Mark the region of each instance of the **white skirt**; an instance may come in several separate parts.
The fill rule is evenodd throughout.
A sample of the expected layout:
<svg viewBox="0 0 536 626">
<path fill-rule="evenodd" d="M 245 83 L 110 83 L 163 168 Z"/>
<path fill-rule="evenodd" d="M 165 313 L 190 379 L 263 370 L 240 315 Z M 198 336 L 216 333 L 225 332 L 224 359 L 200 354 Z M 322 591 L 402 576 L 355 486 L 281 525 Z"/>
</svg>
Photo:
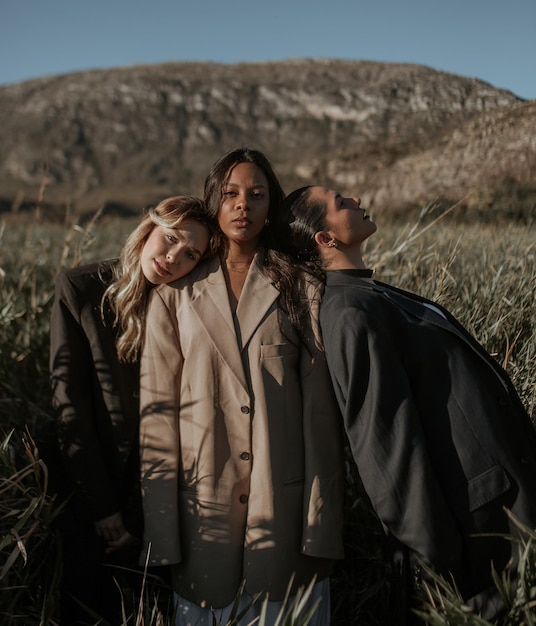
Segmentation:
<svg viewBox="0 0 536 626">
<path fill-rule="evenodd" d="M 225 626 L 230 619 L 234 602 L 223 608 L 216 609 L 204 608 L 181 597 L 174 593 L 176 611 L 175 626 Z M 307 626 L 330 626 L 330 588 L 329 577 L 314 585 L 303 612 L 307 611 L 316 601 L 320 600 L 319 604 Z M 249 606 L 246 612 L 241 618 L 239 622 L 233 621 L 233 626 L 246 626 L 258 624 L 263 602 L 259 601 L 252 603 L 252 598 L 245 591 L 240 598 L 238 615 Z M 273 626 L 276 622 L 281 609 L 285 606 L 287 611 L 294 599 L 294 595 L 286 602 L 268 602 L 265 621 L 262 626 Z"/>
</svg>

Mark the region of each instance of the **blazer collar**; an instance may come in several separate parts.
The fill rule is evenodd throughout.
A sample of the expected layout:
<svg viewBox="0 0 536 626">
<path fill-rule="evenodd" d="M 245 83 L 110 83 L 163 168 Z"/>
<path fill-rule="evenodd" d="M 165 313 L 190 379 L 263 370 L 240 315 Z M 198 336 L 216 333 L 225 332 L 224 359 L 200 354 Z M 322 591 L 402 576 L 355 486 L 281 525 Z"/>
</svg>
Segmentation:
<svg viewBox="0 0 536 626">
<path fill-rule="evenodd" d="M 418 295 L 378 281 L 373 282 L 341 272 L 326 272 L 326 286 L 346 285 L 362 289 L 381 293 L 412 316 L 440 326 L 449 331 L 461 334 L 456 325 L 452 325 L 454 320 L 448 311 L 439 305 L 430 301 L 425 298 Z M 432 309 L 427 305 L 431 305 L 443 313 L 444 317 Z"/>
<path fill-rule="evenodd" d="M 357 287 L 370 290 L 377 290 L 378 283 L 376 281 L 372 281 L 346 273 L 342 271 L 327 271 L 325 283 L 327 287 L 339 285 L 345 285 Z"/>
<path fill-rule="evenodd" d="M 456 334 L 460 334 L 457 327 L 453 325 L 450 314 L 443 309 L 440 305 L 431 302 L 414 294 L 406 293 L 396 290 L 388 288 L 381 289 L 387 297 L 408 313 L 413 316 L 439 326 L 451 332 L 455 332 Z"/>
<path fill-rule="evenodd" d="M 381 293 L 412 316 L 440 327 L 449 332 L 458 336 L 499 375 L 504 385 L 508 387 L 509 383 L 503 369 L 497 361 L 491 357 L 483 347 L 447 309 L 417 294 L 412 293 L 379 281 L 371 282 L 360 278 L 352 277 L 346 274 L 338 272 L 326 272 L 326 287 L 340 285 L 344 285 Z M 430 309 L 426 304 L 431 304 L 442 312 L 445 318 Z"/>
<path fill-rule="evenodd" d="M 256 255 L 250 267 L 236 311 L 236 316 L 241 335 L 241 347 L 244 348 L 249 342 L 254 333 L 265 317 L 269 312 L 273 304 L 278 298 L 280 293 L 270 280 L 263 268 L 263 262 L 265 255 L 264 251 L 260 251 Z"/>
<path fill-rule="evenodd" d="M 264 252 L 259 250 L 250 267 L 238 305 L 234 320 L 230 306 L 226 283 L 219 258 L 215 258 L 206 263 L 205 278 L 193 282 L 193 295 L 191 306 L 223 360 L 227 364 L 243 387 L 247 389 L 246 379 L 241 354 L 279 296 L 279 291 L 271 282 L 262 268 Z"/>
</svg>

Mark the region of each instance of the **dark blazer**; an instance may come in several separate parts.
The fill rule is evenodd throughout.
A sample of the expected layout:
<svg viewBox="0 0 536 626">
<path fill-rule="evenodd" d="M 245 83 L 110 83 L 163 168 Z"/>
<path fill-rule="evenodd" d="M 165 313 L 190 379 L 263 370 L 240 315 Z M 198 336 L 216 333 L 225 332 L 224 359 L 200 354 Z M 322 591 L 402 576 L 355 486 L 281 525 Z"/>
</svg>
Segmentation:
<svg viewBox="0 0 536 626">
<path fill-rule="evenodd" d="M 126 525 L 132 534 L 139 534 L 140 505 L 135 503 L 137 488 L 136 477 L 139 473 L 139 418 L 139 366 L 119 363 L 115 347 L 115 336 L 110 319 L 105 325 L 102 319 L 100 306 L 103 293 L 111 278 L 112 261 L 63 271 L 57 278 L 50 333 L 50 366 L 54 406 L 57 418 L 57 444 L 59 448 L 61 489 L 69 493 L 74 490 L 74 504 L 82 518 L 91 523 L 121 510 Z"/>
<path fill-rule="evenodd" d="M 343 272 L 328 272 L 320 319 L 328 362 L 354 458 L 365 488 L 381 521 L 388 531 L 420 558 L 442 573 L 451 572 L 467 598 L 491 585 L 490 559 L 500 571 L 518 547 L 499 537 L 474 537 L 475 533 L 517 532 L 502 509 L 507 506 L 523 523 L 536 527 L 536 444 L 534 428 L 506 372 L 444 308 L 415 295 L 378 282 L 372 283 Z"/>
</svg>

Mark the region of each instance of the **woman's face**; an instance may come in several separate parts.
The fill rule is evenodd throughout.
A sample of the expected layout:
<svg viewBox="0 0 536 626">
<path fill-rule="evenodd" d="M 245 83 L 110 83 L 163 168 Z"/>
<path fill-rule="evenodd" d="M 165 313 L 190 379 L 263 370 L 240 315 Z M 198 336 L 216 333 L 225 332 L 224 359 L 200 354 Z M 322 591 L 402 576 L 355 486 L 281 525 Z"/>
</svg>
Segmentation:
<svg viewBox="0 0 536 626">
<path fill-rule="evenodd" d="M 310 197 L 320 201 L 326 208 L 325 216 L 326 230 L 337 242 L 347 246 L 359 245 L 375 232 L 377 227 L 366 213 L 365 209 L 360 207 L 360 197 L 344 197 L 335 191 L 321 187 L 313 187 L 310 192 Z"/>
<path fill-rule="evenodd" d="M 156 285 L 169 283 L 188 274 L 197 264 L 207 248 L 209 240 L 209 233 L 206 226 L 195 220 L 186 220 L 177 227 L 173 229 L 155 225 L 146 241 L 141 254 L 141 265 L 144 276 L 151 283 Z"/>
<path fill-rule="evenodd" d="M 218 214 L 218 222 L 221 230 L 226 238 L 241 246 L 256 247 L 261 232 L 264 227 L 268 214 L 270 203 L 269 185 L 264 172 L 257 166 L 251 163 L 240 163 L 233 167 L 222 190 L 222 198 Z"/>
</svg>

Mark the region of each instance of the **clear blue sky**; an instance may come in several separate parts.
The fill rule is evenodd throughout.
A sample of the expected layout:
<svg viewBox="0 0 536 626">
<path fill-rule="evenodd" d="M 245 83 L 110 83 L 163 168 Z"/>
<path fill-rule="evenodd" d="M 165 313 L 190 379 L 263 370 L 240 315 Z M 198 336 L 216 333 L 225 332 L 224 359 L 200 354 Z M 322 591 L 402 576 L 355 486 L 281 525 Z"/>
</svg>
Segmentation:
<svg viewBox="0 0 536 626">
<path fill-rule="evenodd" d="M 272 60 L 300 57 L 331 58 L 416 63 L 457 74 L 476 77 L 528 99 L 536 98 L 536 0 L 53 0 L 0 0 L 0 86 L 32 78 L 81 70 L 185 60 L 222 62 L 227 63 Z"/>
</svg>

